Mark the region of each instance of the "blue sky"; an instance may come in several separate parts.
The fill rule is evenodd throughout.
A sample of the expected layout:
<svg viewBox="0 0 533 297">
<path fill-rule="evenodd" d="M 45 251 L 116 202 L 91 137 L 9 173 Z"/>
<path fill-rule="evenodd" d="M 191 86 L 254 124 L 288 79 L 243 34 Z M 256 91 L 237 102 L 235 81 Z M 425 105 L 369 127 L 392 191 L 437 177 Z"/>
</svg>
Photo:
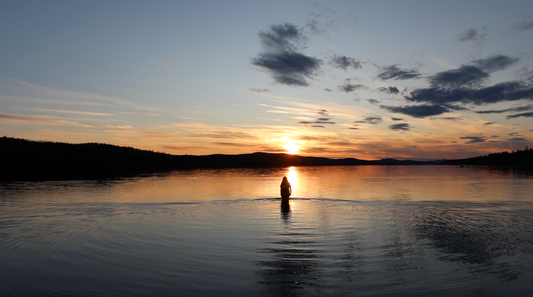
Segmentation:
<svg viewBox="0 0 533 297">
<path fill-rule="evenodd" d="M 143 1 L 4 1 L 0 13 L 0 134 L 19 138 L 68 142 L 103 142 L 177 154 L 249 153 L 258 151 L 296 153 L 303 155 L 376 159 L 392 157 L 410 159 L 459 158 L 532 146 L 533 132 L 533 1 Z"/>
</svg>

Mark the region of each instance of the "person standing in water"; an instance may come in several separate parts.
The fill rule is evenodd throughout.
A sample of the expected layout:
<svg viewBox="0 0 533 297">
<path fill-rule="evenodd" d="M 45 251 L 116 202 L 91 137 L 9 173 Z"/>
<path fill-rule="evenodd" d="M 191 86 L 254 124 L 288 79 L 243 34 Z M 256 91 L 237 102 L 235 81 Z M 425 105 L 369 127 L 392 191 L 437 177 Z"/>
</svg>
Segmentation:
<svg viewBox="0 0 533 297">
<path fill-rule="evenodd" d="M 280 191 L 282 199 L 282 201 L 288 201 L 289 198 L 292 193 L 292 189 L 287 177 L 283 177 L 282 183 L 281 183 L 280 187 Z"/>
</svg>

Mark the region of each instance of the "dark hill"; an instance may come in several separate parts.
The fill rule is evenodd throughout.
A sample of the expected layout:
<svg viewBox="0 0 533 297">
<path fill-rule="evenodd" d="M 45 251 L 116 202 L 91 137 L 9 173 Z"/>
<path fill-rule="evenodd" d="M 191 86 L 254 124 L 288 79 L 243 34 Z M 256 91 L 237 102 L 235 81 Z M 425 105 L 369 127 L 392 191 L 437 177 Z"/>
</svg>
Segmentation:
<svg viewBox="0 0 533 297">
<path fill-rule="evenodd" d="M 259 153 L 235 155 L 209 155 L 205 156 L 183 155 L 175 155 L 106 144 L 94 143 L 75 144 L 24 140 L 5 136 L 0 138 L 0 154 L 2 158 L 0 164 L 0 180 L 41 179 L 105 178 L 127 174 L 137 174 L 141 172 L 165 170 L 203 168 L 258 167 L 315 166 L 338 165 L 413 165 L 434 164 L 429 162 L 407 161 L 388 159 L 377 161 L 366 161 L 353 158 L 335 159 L 316 157 L 307 157 L 285 154 Z"/>
</svg>

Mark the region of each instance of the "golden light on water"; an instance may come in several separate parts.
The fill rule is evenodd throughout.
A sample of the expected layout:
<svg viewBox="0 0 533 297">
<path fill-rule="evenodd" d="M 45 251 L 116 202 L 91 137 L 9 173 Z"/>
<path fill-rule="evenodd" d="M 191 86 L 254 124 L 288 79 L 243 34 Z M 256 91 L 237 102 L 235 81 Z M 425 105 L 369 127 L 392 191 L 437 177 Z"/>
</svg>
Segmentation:
<svg viewBox="0 0 533 297">
<path fill-rule="evenodd" d="M 291 184 L 292 192 L 297 195 L 298 185 L 299 175 L 298 170 L 296 167 L 292 166 L 290 167 L 289 167 L 287 172 L 286 175 L 289 182 Z"/>
</svg>

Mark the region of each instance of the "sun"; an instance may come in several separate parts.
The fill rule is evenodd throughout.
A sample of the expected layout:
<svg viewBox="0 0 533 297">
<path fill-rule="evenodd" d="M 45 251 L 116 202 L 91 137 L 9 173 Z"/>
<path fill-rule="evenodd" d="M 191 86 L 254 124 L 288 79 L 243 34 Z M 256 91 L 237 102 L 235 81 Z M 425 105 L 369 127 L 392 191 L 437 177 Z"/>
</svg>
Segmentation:
<svg viewBox="0 0 533 297">
<path fill-rule="evenodd" d="M 299 146 L 297 144 L 293 143 L 288 143 L 284 145 L 284 149 L 285 148 L 287 153 L 290 154 L 296 154 L 299 150 Z"/>
</svg>

